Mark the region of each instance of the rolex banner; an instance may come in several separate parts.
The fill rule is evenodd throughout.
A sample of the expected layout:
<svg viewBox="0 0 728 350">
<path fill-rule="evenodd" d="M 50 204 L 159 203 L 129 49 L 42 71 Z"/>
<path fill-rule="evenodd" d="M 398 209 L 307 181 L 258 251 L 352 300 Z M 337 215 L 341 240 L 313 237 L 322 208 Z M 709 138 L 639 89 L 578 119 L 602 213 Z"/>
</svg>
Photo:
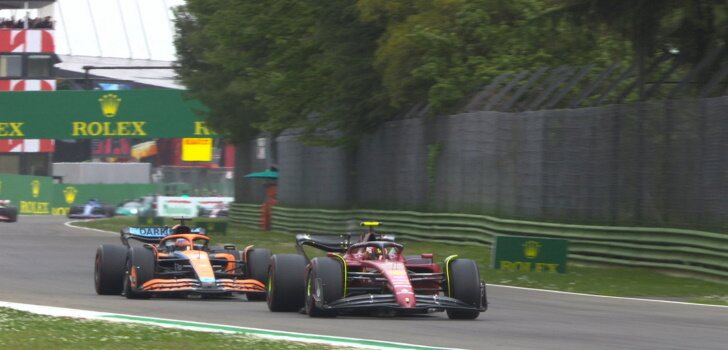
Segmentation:
<svg viewBox="0 0 728 350">
<path fill-rule="evenodd" d="M 176 90 L 124 90 L 122 91 L 42 91 L 0 92 L 0 139 L 77 139 L 100 138 L 190 138 L 203 137 L 208 138 L 217 136 L 206 125 L 200 111 L 204 109 L 202 104 L 195 100 L 184 99 L 184 91 Z"/>
<path fill-rule="evenodd" d="M 536 237 L 510 236 L 498 235 L 495 239 L 492 250 L 491 257 L 491 266 L 495 269 L 499 269 L 507 271 L 526 272 L 554 272 L 565 273 L 568 249 L 568 240 Z"/>
</svg>

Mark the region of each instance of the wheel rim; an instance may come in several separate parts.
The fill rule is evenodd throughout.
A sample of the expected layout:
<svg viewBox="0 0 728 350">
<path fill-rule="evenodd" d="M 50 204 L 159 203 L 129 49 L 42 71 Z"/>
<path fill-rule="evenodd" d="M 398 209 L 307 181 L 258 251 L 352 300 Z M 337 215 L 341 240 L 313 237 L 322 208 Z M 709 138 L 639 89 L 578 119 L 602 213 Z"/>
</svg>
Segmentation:
<svg viewBox="0 0 728 350">
<path fill-rule="evenodd" d="M 305 303 L 307 311 L 310 315 L 311 311 L 315 308 L 315 301 L 313 298 L 312 288 L 313 289 L 312 277 L 310 273 L 309 276 L 307 280 L 306 293 L 306 303 Z"/>
<path fill-rule="evenodd" d="M 269 306 L 272 305 L 273 301 L 273 274 L 274 270 L 272 268 L 270 269 L 269 270 L 269 274 L 268 278 L 267 289 L 266 300 Z"/>
</svg>

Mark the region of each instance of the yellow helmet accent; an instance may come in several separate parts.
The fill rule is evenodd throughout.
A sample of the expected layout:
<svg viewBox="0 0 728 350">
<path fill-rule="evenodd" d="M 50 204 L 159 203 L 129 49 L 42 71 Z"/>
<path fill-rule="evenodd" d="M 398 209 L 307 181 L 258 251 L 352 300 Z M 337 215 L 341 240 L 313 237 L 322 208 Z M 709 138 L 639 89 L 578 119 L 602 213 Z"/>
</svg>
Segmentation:
<svg viewBox="0 0 728 350">
<path fill-rule="evenodd" d="M 365 221 L 360 223 L 360 226 L 380 226 L 381 224 L 380 222 L 374 221 Z"/>
</svg>

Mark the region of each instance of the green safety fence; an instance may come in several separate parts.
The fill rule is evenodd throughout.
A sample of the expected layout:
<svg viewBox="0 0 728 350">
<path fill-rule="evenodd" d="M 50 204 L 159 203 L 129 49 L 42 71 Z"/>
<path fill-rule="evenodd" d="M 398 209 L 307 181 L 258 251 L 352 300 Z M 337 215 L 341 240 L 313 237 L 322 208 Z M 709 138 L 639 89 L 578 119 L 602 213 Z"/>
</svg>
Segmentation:
<svg viewBox="0 0 728 350">
<path fill-rule="evenodd" d="M 567 239 L 569 243 L 569 259 L 575 261 L 656 268 L 728 277 L 728 234 L 672 228 L 600 226 L 576 225 L 504 219 L 485 215 L 446 213 L 428 213 L 407 211 L 302 209 L 277 206 L 273 209 L 272 226 L 274 230 L 315 233 L 332 233 L 359 232 L 358 222 L 365 220 L 374 220 L 383 222 L 381 230 L 404 238 L 424 241 L 459 242 L 472 244 L 491 245 L 496 235 L 515 235 Z M 235 203 L 231 207 L 230 220 L 237 224 L 253 227 L 258 227 L 260 215 L 260 205 Z"/>
</svg>

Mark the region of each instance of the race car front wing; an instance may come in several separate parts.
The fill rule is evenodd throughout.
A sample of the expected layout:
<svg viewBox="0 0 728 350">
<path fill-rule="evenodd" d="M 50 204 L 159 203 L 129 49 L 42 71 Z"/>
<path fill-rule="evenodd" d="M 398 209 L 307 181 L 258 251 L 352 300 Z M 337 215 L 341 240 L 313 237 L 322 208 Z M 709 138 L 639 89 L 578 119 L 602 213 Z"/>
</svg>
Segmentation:
<svg viewBox="0 0 728 350">
<path fill-rule="evenodd" d="M 213 281 L 205 282 L 195 279 L 183 278 L 185 279 L 153 279 L 148 281 L 143 284 L 139 291 L 143 292 L 158 293 L 184 293 L 182 292 L 211 294 L 220 293 L 245 293 L 256 292 L 265 293 L 266 289 L 264 284 L 256 280 L 252 279 L 237 280 L 229 279 L 217 279 Z"/>
<path fill-rule="evenodd" d="M 435 295 L 415 295 L 416 306 L 412 307 L 403 307 L 397 302 L 394 294 L 365 294 L 348 297 L 336 300 L 329 303 L 323 303 L 321 299 L 316 300 L 317 306 L 323 309 L 336 310 L 348 310 L 379 309 L 406 312 L 418 312 L 423 313 L 447 310 L 447 309 L 458 310 L 477 310 L 483 312 L 487 310 L 487 301 L 485 291 L 485 284 L 481 282 L 480 289 L 480 305 L 476 306 L 469 304 L 457 299 L 445 296 Z"/>
</svg>

